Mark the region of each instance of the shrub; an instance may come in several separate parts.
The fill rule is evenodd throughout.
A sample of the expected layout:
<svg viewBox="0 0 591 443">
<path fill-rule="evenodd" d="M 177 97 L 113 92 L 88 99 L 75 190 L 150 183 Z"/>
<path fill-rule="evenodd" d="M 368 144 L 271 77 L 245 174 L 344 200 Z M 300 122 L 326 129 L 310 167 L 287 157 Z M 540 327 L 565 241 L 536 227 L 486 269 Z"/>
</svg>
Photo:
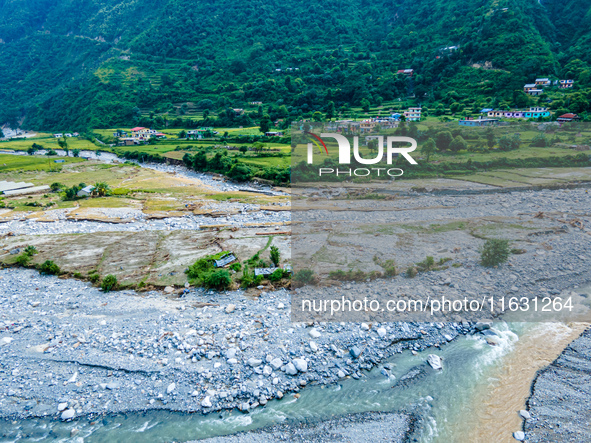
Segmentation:
<svg viewBox="0 0 591 443">
<path fill-rule="evenodd" d="M 100 275 L 97 273 L 90 273 L 88 276 L 89 279 L 91 283 L 96 284 L 100 279 Z"/>
<path fill-rule="evenodd" d="M 508 240 L 496 239 L 488 239 L 480 250 L 481 256 L 481 265 L 488 267 L 493 267 L 501 264 L 507 261 L 510 255 L 509 242 Z"/>
<path fill-rule="evenodd" d="M 59 191 L 64 185 L 58 182 L 55 182 L 50 185 L 50 188 L 53 193 L 54 192 Z"/>
<path fill-rule="evenodd" d="M 83 277 L 83 275 L 79 272 L 74 272 L 73 275 L 74 278 L 78 279 L 82 279 Z"/>
<path fill-rule="evenodd" d="M 24 253 L 30 256 L 31 256 L 38 253 L 38 251 L 35 246 L 29 245 L 24 249 Z"/>
<path fill-rule="evenodd" d="M 409 267 L 406 272 L 407 277 L 412 278 L 416 277 L 417 273 L 418 275 L 418 270 L 414 267 Z"/>
<path fill-rule="evenodd" d="M 280 253 L 279 249 L 275 246 L 271 246 L 270 251 L 270 256 L 271 260 L 275 266 L 278 266 L 280 262 Z"/>
<path fill-rule="evenodd" d="M 229 288 L 232 281 L 230 275 L 228 271 L 224 269 L 222 269 L 206 274 L 203 279 L 203 283 L 206 288 L 210 288 L 218 290 L 224 290 Z"/>
<path fill-rule="evenodd" d="M 303 269 L 299 271 L 294 275 L 294 280 L 298 283 L 304 284 L 309 284 L 313 283 L 314 279 L 314 271 L 309 269 Z"/>
<path fill-rule="evenodd" d="M 434 266 L 435 262 L 434 263 L 434 258 L 431 256 L 427 256 L 425 260 L 423 262 L 417 263 L 417 267 L 422 271 L 427 271 L 431 270 Z"/>
<path fill-rule="evenodd" d="M 24 253 L 17 256 L 15 263 L 19 265 L 25 267 L 29 265 L 31 258 L 32 257 L 28 254 Z"/>
<path fill-rule="evenodd" d="M 238 262 L 231 264 L 229 267 L 229 269 L 234 270 L 232 271 L 238 272 L 242 270 L 242 265 L 239 263 Z"/>
<path fill-rule="evenodd" d="M 117 284 L 117 279 L 114 275 L 110 274 L 105 277 L 104 278 L 101 283 L 101 288 L 104 292 L 108 292 L 112 290 Z"/>
<path fill-rule="evenodd" d="M 51 260 L 47 260 L 39 266 L 39 270 L 41 274 L 48 275 L 57 275 L 61 272 L 59 266 L 52 261 Z"/>
<path fill-rule="evenodd" d="M 289 273 L 286 272 L 282 269 L 277 269 L 268 277 L 269 281 L 274 282 L 279 281 L 284 278 L 289 277 Z"/>
</svg>

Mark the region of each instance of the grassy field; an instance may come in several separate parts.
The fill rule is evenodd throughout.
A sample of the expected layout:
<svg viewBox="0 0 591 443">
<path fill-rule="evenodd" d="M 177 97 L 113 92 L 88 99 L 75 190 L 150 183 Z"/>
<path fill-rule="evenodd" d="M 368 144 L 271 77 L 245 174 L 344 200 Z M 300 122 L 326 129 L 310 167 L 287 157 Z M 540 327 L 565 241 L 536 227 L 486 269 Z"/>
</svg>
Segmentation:
<svg viewBox="0 0 591 443">
<path fill-rule="evenodd" d="M 18 156 L 7 154 L 0 154 L 0 173 L 15 171 L 60 171 L 64 165 L 82 162 L 86 160 L 80 158 L 51 156 Z M 55 163 L 55 160 L 65 160 L 65 163 Z"/>
</svg>

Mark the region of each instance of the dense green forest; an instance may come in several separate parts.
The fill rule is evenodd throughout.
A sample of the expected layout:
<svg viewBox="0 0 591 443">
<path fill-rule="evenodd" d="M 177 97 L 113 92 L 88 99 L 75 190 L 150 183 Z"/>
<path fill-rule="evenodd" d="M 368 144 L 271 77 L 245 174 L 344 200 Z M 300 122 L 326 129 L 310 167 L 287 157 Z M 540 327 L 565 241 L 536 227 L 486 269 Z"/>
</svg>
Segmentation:
<svg viewBox="0 0 591 443">
<path fill-rule="evenodd" d="M 584 113 L 591 110 L 591 5 L 586 0 L 475 0 L 469 3 L 462 0 L 327 0 L 320 2 L 263 0 L 124 0 L 0 0 L 0 121 L 38 130 L 81 130 L 140 124 L 146 126 L 180 125 L 193 117 L 195 125 L 232 126 L 258 124 L 264 114 L 289 121 L 321 112 L 327 119 L 352 106 L 367 106 L 408 97 L 431 110 L 451 107 L 458 111 L 483 107 L 524 106 L 544 102 L 545 96 L 533 98 L 523 94 L 523 84 L 543 76 L 574 79 L 576 83 L 566 103 L 555 102 L 552 107 Z M 415 69 L 412 77 L 396 73 L 401 69 Z M 249 108 L 253 113 L 234 112 L 232 108 Z"/>
</svg>

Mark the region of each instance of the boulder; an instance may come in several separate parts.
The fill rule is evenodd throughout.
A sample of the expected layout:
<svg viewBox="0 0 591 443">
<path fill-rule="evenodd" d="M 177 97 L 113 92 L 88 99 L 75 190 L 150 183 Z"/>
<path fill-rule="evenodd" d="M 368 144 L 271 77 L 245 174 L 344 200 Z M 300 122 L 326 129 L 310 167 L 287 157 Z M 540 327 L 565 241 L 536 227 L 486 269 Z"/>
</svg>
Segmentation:
<svg viewBox="0 0 591 443">
<path fill-rule="evenodd" d="M 286 374 L 293 376 L 295 376 L 298 372 L 294 364 L 292 363 L 288 363 L 286 366 L 285 370 Z"/>
<path fill-rule="evenodd" d="M 428 357 L 427 361 L 430 366 L 434 369 L 437 370 L 441 370 L 443 369 L 442 365 L 442 361 L 440 357 L 434 354 L 429 354 Z"/>
<path fill-rule="evenodd" d="M 76 415 L 75 410 L 70 408 L 63 411 L 61 415 L 61 420 L 63 420 L 63 421 L 72 419 Z"/>
<path fill-rule="evenodd" d="M 353 346 L 350 350 L 349 352 L 352 357 L 356 359 L 361 355 L 362 351 L 359 347 L 355 346 Z"/>
<path fill-rule="evenodd" d="M 228 304 L 225 309 L 225 312 L 229 314 L 235 311 L 236 307 L 234 304 Z"/>
<path fill-rule="evenodd" d="M 303 359 L 295 359 L 294 358 L 293 363 L 296 369 L 300 372 L 307 372 L 308 367 L 308 363 Z"/>
<path fill-rule="evenodd" d="M 517 431 L 513 433 L 513 437 L 517 440 L 520 441 L 524 441 L 525 439 L 525 435 L 523 431 Z"/>
<path fill-rule="evenodd" d="M 210 400 L 210 396 L 206 396 L 201 403 L 201 406 L 205 408 L 208 408 L 212 406 L 212 404 Z"/>
</svg>

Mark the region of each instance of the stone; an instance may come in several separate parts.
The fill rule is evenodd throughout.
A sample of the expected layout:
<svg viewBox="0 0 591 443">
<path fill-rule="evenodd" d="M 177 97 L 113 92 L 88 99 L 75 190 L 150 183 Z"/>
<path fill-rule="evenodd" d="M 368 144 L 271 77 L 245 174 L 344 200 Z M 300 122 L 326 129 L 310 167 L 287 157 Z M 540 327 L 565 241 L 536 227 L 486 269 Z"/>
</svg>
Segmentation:
<svg viewBox="0 0 591 443">
<path fill-rule="evenodd" d="M 530 413 L 526 410 L 521 410 L 520 409 L 519 414 L 522 418 L 526 420 L 531 418 L 531 417 Z"/>
<path fill-rule="evenodd" d="M 307 362 L 303 359 L 295 359 L 294 358 L 293 363 L 296 369 L 300 372 L 307 372 L 308 366 Z"/>
<path fill-rule="evenodd" d="M 63 402 L 58 404 L 58 412 L 62 412 L 63 411 L 68 407 L 68 403 L 67 402 Z"/>
<path fill-rule="evenodd" d="M 105 385 L 106 390 L 107 389 L 112 390 L 118 389 L 120 388 L 120 384 L 117 382 L 110 382 Z"/>
<path fill-rule="evenodd" d="M 263 360 L 252 357 L 248 359 L 247 364 L 252 367 L 257 367 L 261 365 Z"/>
<path fill-rule="evenodd" d="M 441 370 L 443 369 L 442 365 L 442 361 L 440 357 L 434 354 L 429 354 L 428 357 L 427 361 L 432 368 L 436 370 Z"/>
<path fill-rule="evenodd" d="M 309 332 L 310 337 L 315 338 L 319 338 L 321 335 L 321 333 L 317 330 L 315 328 L 311 328 Z"/>
<path fill-rule="evenodd" d="M 0 346 L 10 344 L 13 340 L 13 338 L 9 337 L 2 337 L 4 338 L 0 339 Z"/>
<path fill-rule="evenodd" d="M 387 332 L 385 328 L 381 327 L 377 329 L 377 334 L 378 332 L 379 337 L 384 338 L 387 334 Z"/>
<path fill-rule="evenodd" d="M 370 329 L 369 325 L 366 323 L 362 323 L 360 327 L 362 330 L 366 330 L 366 331 Z"/>
<path fill-rule="evenodd" d="M 273 358 L 269 363 L 275 370 L 279 369 L 283 365 L 283 361 L 279 358 Z"/>
<path fill-rule="evenodd" d="M 265 365 L 263 369 L 263 375 L 267 376 L 271 375 L 273 371 L 271 367 L 267 365 Z"/>
<path fill-rule="evenodd" d="M 338 370 L 337 375 L 338 378 L 340 379 L 344 378 L 346 374 L 341 370 Z"/>
<path fill-rule="evenodd" d="M 167 390 L 166 389 L 167 394 L 171 394 L 175 389 L 176 388 L 176 384 L 173 382 L 168 385 Z"/>
<path fill-rule="evenodd" d="M 229 314 L 235 311 L 236 307 L 236 305 L 232 304 L 228 304 L 225 309 L 225 311 L 228 315 Z"/>
<path fill-rule="evenodd" d="M 201 403 L 201 406 L 205 408 L 213 407 L 212 406 L 212 404 L 210 400 L 210 396 L 206 396 Z"/>
<path fill-rule="evenodd" d="M 524 441 L 525 439 L 525 435 L 523 431 L 517 431 L 513 433 L 513 437 L 517 440 L 520 441 Z"/>
<path fill-rule="evenodd" d="M 313 352 L 317 352 L 318 351 L 318 347 L 316 343 L 314 341 L 310 341 L 310 344 L 309 342 L 310 347 Z"/>
<path fill-rule="evenodd" d="M 292 363 L 288 363 L 286 366 L 285 370 L 286 374 L 290 375 L 295 376 L 298 372 L 294 364 Z"/>
<path fill-rule="evenodd" d="M 233 358 L 229 358 L 227 361 L 228 364 L 233 365 L 238 363 L 237 359 Z"/>
<path fill-rule="evenodd" d="M 280 302 L 279 304 L 278 302 L 277 309 L 284 309 L 285 307 L 284 303 Z"/>
<path fill-rule="evenodd" d="M 63 411 L 61 415 L 61 420 L 66 421 L 64 420 L 69 420 L 75 417 L 75 410 L 70 408 Z"/>
<path fill-rule="evenodd" d="M 355 346 L 353 346 L 350 350 L 349 352 L 352 357 L 356 359 L 361 355 L 362 351 L 359 347 Z"/>
<path fill-rule="evenodd" d="M 170 286 L 166 286 L 164 289 L 164 292 L 169 294 L 173 292 L 174 292 L 174 287 Z"/>
</svg>

